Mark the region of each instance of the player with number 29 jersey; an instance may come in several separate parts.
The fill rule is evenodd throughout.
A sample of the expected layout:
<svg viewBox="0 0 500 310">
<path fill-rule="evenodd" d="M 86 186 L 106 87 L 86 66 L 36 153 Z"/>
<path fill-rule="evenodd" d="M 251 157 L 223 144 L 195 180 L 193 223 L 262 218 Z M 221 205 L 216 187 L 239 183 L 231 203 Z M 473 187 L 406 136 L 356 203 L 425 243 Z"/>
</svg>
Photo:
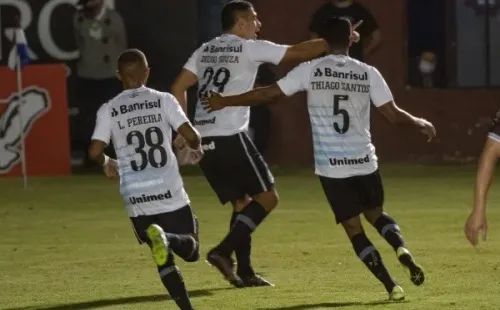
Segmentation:
<svg viewBox="0 0 500 310">
<path fill-rule="evenodd" d="M 183 67 L 197 76 L 199 81 L 198 96 L 198 103 L 196 107 L 194 125 L 202 137 L 213 136 L 227 136 L 248 130 L 250 111 L 249 107 L 234 107 L 208 114 L 199 102 L 205 97 L 209 96 L 211 90 L 228 95 L 240 94 L 253 89 L 259 65 L 266 63 L 279 64 L 286 52 L 288 46 L 280 45 L 264 40 L 248 40 L 232 34 L 224 34 L 202 45 L 191 57 Z"/>
<path fill-rule="evenodd" d="M 128 215 L 132 217 L 143 215 L 149 215 L 175 211 L 189 204 L 189 199 L 184 189 L 183 182 L 178 169 L 178 163 L 171 146 L 172 136 L 172 129 L 177 130 L 179 126 L 189 121 L 177 101 L 172 95 L 154 90 L 143 86 L 137 89 L 126 90 L 107 103 L 102 106 L 98 112 L 96 126 L 92 139 L 102 141 L 108 144 L 112 138 L 116 151 L 120 177 L 120 191 L 125 202 Z"/>
</svg>

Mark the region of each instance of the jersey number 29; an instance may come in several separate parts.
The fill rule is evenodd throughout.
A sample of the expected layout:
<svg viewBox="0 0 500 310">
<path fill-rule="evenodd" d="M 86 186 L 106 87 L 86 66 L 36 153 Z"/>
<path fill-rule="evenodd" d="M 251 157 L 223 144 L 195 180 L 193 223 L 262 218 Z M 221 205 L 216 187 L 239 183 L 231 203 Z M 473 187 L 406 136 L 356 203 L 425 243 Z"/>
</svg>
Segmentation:
<svg viewBox="0 0 500 310">
<path fill-rule="evenodd" d="M 205 83 L 201 85 L 198 94 L 199 99 L 203 99 L 204 97 L 208 97 L 209 93 L 208 92 L 212 87 L 212 85 L 216 88 L 218 93 L 223 93 L 224 89 L 230 78 L 230 72 L 227 68 L 223 67 L 219 68 L 216 72 L 212 67 L 208 67 L 203 74 L 203 80 L 205 80 Z"/>
<path fill-rule="evenodd" d="M 150 127 L 143 133 L 139 131 L 132 131 L 126 136 L 127 144 L 132 145 L 136 139 L 139 144 L 135 148 L 136 154 L 140 154 L 141 158 L 140 163 L 135 160 L 131 161 L 131 166 L 133 171 L 142 171 L 147 167 L 148 163 L 155 168 L 160 168 L 165 166 L 167 162 L 167 152 L 163 146 L 164 138 L 163 134 L 160 128 L 156 127 Z M 159 161 L 155 157 L 155 152 L 159 153 Z M 144 149 L 146 145 L 150 149 L 146 152 Z M 153 140 L 153 135 L 157 137 Z"/>
<path fill-rule="evenodd" d="M 334 116 L 341 115 L 342 115 L 343 120 L 342 121 L 342 127 L 340 127 L 338 122 L 334 122 L 334 128 L 336 132 L 340 134 L 344 134 L 348 131 L 350 124 L 350 117 L 347 110 L 343 109 L 339 107 L 341 101 L 348 101 L 350 96 L 346 95 L 335 95 L 334 98 L 334 105 L 333 114 Z"/>
</svg>

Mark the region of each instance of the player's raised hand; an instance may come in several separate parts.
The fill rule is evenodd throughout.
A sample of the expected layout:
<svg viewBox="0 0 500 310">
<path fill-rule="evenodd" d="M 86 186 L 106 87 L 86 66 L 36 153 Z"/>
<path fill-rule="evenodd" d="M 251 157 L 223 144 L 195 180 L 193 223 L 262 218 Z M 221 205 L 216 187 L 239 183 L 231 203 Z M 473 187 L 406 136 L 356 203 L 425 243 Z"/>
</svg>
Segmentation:
<svg viewBox="0 0 500 310">
<path fill-rule="evenodd" d="M 118 164 L 116 160 L 112 159 L 111 158 L 105 166 L 104 164 L 103 170 L 106 176 L 110 178 L 114 178 L 118 176 Z"/>
<path fill-rule="evenodd" d="M 428 138 L 427 142 L 431 142 L 436 136 L 436 131 L 432 123 L 424 119 L 420 119 L 420 130 L 423 134 L 427 136 Z"/>
<path fill-rule="evenodd" d="M 467 239 L 475 248 L 478 244 L 478 238 L 480 233 L 482 233 L 482 238 L 485 242 L 487 235 L 487 222 L 485 213 L 480 211 L 472 211 L 465 223 L 464 231 Z"/>
<path fill-rule="evenodd" d="M 224 108 L 224 106 L 222 103 L 222 95 L 214 91 L 210 91 L 210 95 L 209 97 L 205 97 L 202 101 L 203 108 L 210 113 L 210 112 L 220 110 Z"/>
<path fill-rule="evenodd" d="M 352 33 L 350 39 L 352 43 L 358 43 L 360 40 L 360 36 L 359 32 L 355 31 L 363 22 L 363 20 L 361 20 L 357 22 L 357 23 L 352 26 Z"/>
</svg>

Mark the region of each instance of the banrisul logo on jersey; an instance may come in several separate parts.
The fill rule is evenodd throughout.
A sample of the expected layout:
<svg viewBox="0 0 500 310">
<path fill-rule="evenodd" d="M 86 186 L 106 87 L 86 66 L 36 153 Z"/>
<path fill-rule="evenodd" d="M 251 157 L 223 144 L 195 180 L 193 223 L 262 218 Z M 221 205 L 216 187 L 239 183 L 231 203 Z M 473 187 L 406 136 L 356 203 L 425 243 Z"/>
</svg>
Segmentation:
<svg viewBox="0 0 500 310">
<path fill-rule="evenodd" d="M 50 98 L 47 90 L 34 86 L 32 86 L 25 89 L 22 94 L 22 100 L 19 100 L 18 93 L 12 93 L 11 96 L 5 99 L 0 99 L 0 173 L 7 173 L 21 161 L 20 149 L 21 139 L 27 137 L 34 123 L 50 109 Z"/>
<path fill-rule="evenodd" d="M 361 74 L 362 73 L 356 73 L 352 71 L 348 72 L 340 72 L 328 67 L 323 67 L 325 68 L 317 68 L 314 74 L 314 77 L 331 77 L 341 79 L 355 80 L 366 81 L 368 80 L 368 74 L 365 72 Z"/>
<path fill-rule="evenodd" d="M 161 108 L 161 106 L 160 99 L 159 99 L 155 101 L 149 101 L 139 102 L 131 104 L 126 104 L 122 105 L 119 107 L 120 111 L 121 114 L 125 114 L 139 110 L 148 109 Z"/>
</svg>

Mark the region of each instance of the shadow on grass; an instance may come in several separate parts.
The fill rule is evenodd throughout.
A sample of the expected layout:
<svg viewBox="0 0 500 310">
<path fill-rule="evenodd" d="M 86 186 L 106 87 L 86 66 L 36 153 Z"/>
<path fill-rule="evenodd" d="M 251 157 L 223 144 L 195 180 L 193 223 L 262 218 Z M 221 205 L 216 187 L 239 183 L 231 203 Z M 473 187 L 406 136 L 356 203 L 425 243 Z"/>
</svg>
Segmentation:
<svg viewBox="0 0 500 310">
<path fill-rule="evenodd" d="M 172 299 L 166 294 L 164 295 L 159 295 L 137 296 L 117 298 L 87 301 L 75 303 L 46 306 L 34 306 L 11 308 L 3 309 L 6 310 L 59 310 L 74 309 L 78 310 L 102 308 L 111 306 L 126 305 L 148 303 L 154 303 L 167 301 Z M 213 295 L 213 292 L 234 289 L 230 287 L 224 287 L 226 288 L 205 289 L 189 291 L 190 298 L 205 297 Z"/>
<path fill-rule="evenodd" d="M 281 307 L 283 306 L 271 308 L 259 308 L 258 310 L 302 310 L 313 309 L 332 308 L 336 308 L 354 306 L 372 306 L 392 304 L 396 302 L 386 301 L 376 301 L 372 302 L 365 302 L 367 303 L 359 302 L 331 302 L 327 303 L 307 304 L 297 305 L 286 307 Z M 397 302 L 400 303 L 405 303 L 409 301 Z"/>
</svg>

